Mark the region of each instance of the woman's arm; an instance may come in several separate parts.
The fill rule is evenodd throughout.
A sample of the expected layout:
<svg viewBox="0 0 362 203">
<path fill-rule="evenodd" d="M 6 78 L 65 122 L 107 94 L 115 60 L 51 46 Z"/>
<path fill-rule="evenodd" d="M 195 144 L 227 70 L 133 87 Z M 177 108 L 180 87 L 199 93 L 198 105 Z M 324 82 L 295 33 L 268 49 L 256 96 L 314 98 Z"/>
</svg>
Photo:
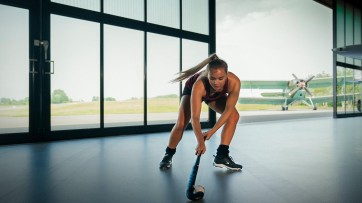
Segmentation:
<svg viewBox="0 0 362 203">
<path fill-rule="evenodd" d="M 226 124 L 225 123 L 229 118 L 231 114 L 234 109 L 239 97 L 240 89 L 240 81 L 237 76 L 231 73 L 228 73 L 233 75 L 230 78 L 229 88 L 230 90 L 227 98 L 226 105 L 224 111 L 212 129 L 205 133 L 207 141 L 222 125 Z"/>
<path fill-rule="evenodd" d="M 206 149 L 200 123 L 200 117 L 202 102 L 202 97 L 205 93 L 205 88 L 203 83 L 201 80 L 197 80 L 199 81 L 196 81 L 193 87 L 191 95 L 191 122 L 195 136 L 196 136 L 198 142 L 198 146 L 196 148 L 196 154 L 199 155 L 205 153 Z"/>
</svg>

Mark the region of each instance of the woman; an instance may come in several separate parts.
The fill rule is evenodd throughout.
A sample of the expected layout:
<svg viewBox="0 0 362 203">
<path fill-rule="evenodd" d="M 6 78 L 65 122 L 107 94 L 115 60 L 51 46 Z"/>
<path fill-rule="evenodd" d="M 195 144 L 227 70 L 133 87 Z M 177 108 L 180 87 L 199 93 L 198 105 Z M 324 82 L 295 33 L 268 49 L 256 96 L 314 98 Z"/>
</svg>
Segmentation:
<svg viewBox="0 0 362 203">
<path fill-rule="evenodd" d="M 226 62 L 218 58 L 217 54 L 213 54 L 196 66 L 180 73 L 180 76 L 171 82 L 178 82 L 183 80 L 189 78 L 185 84 L 181 99 L 179 110 L 178 119 L 171 132 L 169 141 L 165 156 L 160 163 L 160 168 L 167 169 L 171 167 L 172 163 L 172 156 L 176 153 L 176 148 L 182 137 L 184 131 L 190 120 L 197 139 L 198 144 L 195 150 L 197 155 L 204 154 L 206 150 L 204 139 L 209 140 L 216 131 L 222 126 L 221 141 L 214 160 L 214 166 L 219 167 L 225 167 L 232 170 L 241 170 L 242 166 L 234 163 L 229 154 L 229 146 L 233 137 L 239 117 L 238 112 L 235 107 L 239 97 L 240 85 L 240 81 L 236 75 L 228 71 L 228 67 Z M 221 114 L 220 118 L 212 128 L 206 132 L 202 132 L 200 124 L 200 116 L 202 103 L 203 101 L 212 109 L 216 112 Z M 200 71 L 206 64 L 207 66 L 206 70 Z"/>
</svg>

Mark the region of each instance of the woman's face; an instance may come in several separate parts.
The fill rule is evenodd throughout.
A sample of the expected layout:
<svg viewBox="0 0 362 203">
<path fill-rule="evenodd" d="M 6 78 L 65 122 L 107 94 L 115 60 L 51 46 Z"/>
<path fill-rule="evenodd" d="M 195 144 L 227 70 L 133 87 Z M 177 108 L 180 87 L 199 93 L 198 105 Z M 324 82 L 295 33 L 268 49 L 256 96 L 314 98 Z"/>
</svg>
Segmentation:
<svg viewBox="0 0 362 203">
<path fill-rule="evenodd" d="M 208 79 L 211 86 L 216 92 L 220 92 L 222 91 L 226 81 L 227 77 L 227 73 L 223 67 L 218 67 L 220 68 L 214 68 L 210 69 L 209 73 L 208 74 Z"/>
</svg>

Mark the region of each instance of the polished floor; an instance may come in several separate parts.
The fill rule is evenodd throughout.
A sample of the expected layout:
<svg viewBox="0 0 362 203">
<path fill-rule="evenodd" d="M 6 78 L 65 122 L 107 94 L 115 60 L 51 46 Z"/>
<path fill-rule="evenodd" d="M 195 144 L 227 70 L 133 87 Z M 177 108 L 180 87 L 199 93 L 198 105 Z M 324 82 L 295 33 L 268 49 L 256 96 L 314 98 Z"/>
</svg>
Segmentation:
<svg viewBox="0 0 362 203">
<path fill-rule="evenodd" d="M 206 190 L 204 199 L 199 202 L 247 202 L 254 203 L 272 202 L 279 203 L 288 202 L 292 203 L 335 202 L 347 203 L 352 202 L 362 202 L 362 117 L 339 119 L 323 117 L 319 118 L 239 124 L 231 148 L 231 154 L 234 160 L 245 167 L 241 172 L 234 172 L 212 167 L 212 160 L 220 139 L 219 131 L 207 144 L 207 152 L 202 157 L 198 176 L 196 182 L 204 186 Z M 188 202 L 185 193 L 188 177 L 195 158 L 194 149 L 196 142 L 192 131 L 186 131 L 174 157 L 173 168 L 167 171 L 160 171 L 158 166 L 168 139 L 168 133 L 162 133 L 76 140 L 47 143 L 4 146 L 0 146 L 0 202 L 69 203 L 137 202 L 141 203 Z"/>
</svg>

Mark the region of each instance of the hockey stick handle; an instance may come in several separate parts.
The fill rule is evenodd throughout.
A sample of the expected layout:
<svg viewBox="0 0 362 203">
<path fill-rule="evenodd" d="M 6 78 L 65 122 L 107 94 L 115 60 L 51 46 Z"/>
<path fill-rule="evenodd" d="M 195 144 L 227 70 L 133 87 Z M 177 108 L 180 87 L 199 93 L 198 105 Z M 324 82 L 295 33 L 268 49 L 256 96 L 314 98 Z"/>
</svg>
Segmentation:
<svg viewBox="0 0 362 203">
<path fill-rule="evenodd" d="M 197 175 L 199 167 L 199 165 L 201 157 L 202 154 L 200 153 L 197 157 L 192 169 L 192 171 L 191 171 L 188 184 L 187 189 L 188 192 L 192 192 L 193 191 L 196 180 Z M 204 136 L 204 141 L 206 140 L 206 136 Z"/>
<path fill-rule="evenodd" d="M 200 160 L 201 156 L 201 155 L 202 154 L 198 155 L 192 169 L 189 179 L 187 189 L 187 191 L 191 192 L 193 191 L 196 179 L 199 167 Z"/>
</svg>

